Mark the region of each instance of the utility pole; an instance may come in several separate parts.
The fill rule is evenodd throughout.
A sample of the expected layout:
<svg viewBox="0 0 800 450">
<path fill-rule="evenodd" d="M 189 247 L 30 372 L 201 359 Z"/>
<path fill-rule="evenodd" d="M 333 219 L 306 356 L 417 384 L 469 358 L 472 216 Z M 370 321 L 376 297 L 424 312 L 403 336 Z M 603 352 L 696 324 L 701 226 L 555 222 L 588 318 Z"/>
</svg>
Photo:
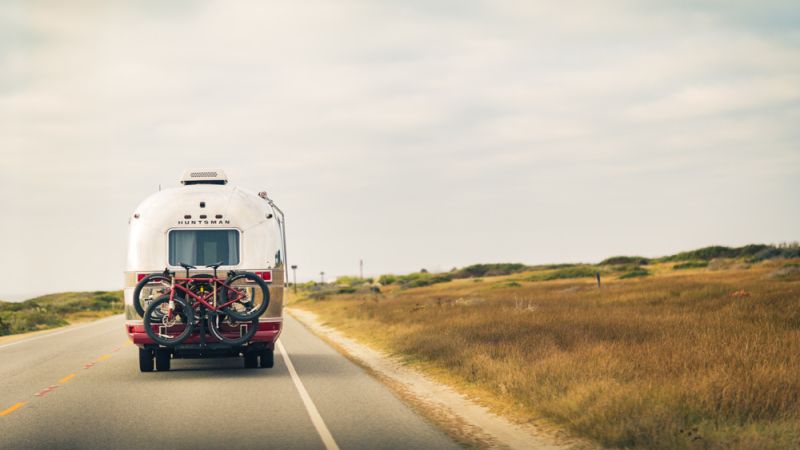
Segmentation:
<svg viewBox="0 0 800 450">
<path fill-rule="evenodd" d="M 360 259 L 359 262 L 359 278 L 363 280 L 363 259 Z"/>
<path fill-rule="evenodd" d="M 323 271 L 320 272 L 321 280 L 321 284 L 324 284 L 324 276 L 325 272 Z"/>
<path fill-rule="evenodd" d="M 293 270 L 293 286 L 294 294 L 298 293 L 297 292 L 297 291 L 296 270 L 298 266 L 296 265 L 291 265 L 291 269 Z"/>
</svg>

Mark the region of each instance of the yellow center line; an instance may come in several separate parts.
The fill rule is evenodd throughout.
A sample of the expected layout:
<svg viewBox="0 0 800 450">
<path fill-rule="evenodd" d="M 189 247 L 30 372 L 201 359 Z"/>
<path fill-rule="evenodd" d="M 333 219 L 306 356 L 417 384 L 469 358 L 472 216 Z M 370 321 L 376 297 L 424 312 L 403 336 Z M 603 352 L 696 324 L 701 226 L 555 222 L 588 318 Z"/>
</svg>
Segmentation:
<svg viewBox="0 0 800 450">
<path fill-rule="evenodd" d="M 110 358 L 111 358 L 112 355 L 108 354 L 105 354 L 97 358 L 97 361 L 104 361 Z"/>
<path fill-rule="evenodd" d="M 26 402 L 19 402 L 14 405 L 2 411 L 0 411 L 0 417 L 9 414 L 22 407 L 25 403 Z"/>
<path fill-rule="evenodd" d="M 63 384 L 69 381 L 75 377 L 76 375 L 77 374 L 73 373 L 69 375 L 68 375 L 60 380 L 59 379 L 59 384 Z"/>
</svg>

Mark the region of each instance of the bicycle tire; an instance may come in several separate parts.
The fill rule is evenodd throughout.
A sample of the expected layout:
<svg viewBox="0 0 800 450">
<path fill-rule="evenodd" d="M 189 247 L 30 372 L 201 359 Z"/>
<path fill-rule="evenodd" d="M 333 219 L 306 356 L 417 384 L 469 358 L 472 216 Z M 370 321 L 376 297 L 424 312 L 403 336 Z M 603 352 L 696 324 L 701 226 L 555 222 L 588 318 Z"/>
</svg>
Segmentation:
<svg viewBox="0 0 800 450">
<path fill-rule="evenodd" d="M 174 346 L 179 344 L 188 338 L 194 330 L 194 310 L 180 297 L 175 296 L 173 300 L 176 305 L 176 313 L 184 326 L 183 330 L 176 333 L 175 337 L 167 337 L 153 330 L 153 325 L 158 325 L 164 321 L 167 315 L 162 313 L 156 313 L 156 309 L 162 307 L 163 304 L 170 301 L 169 295 L 164 295 L 150 303 L 143 317 L 145 331 L 150 338 L 155 342 L 161 345 L 168 346 Z"/>
<path fill-rule="evenodd" d="M 165 282 L 167 287 L 171 285 L 171 279 L 159 273 L 155 273 L 147 276 L 138 282 L 133 293 L 133 302 L 135 310 L 140 317 L 144 317 L 144 313 L 147 306 L 140 300 L 141 292 L 146 285 L 157 281 L 161 281 Z"/>
<path fill-rule="evenodd" d="M 233 346 L 240 346 L 245 344 L 253 338 L 258 328 L 258 318 L 248 321 L 236 322 L 240 325 L 250 323 L 246 333 L 241 334 L 238 338 L 229 338 L 224 335 L 224 330 L 221 329 L 222 324 L 224 324 L 224 315 L 220 314 L 210 314 L 208 319 L 209 327 L 211 334 L 221 342 Z"/>
<path fill-rule="evenodd" d="M 244 280 L 255 283 L 261 291 L 263 301 L 254 308 L 250 310 L 241 311 L 236 309 L 232 305 L 220 310 L 225 314 L 239 321 L 250 321 L 258 318 L 267 310 L 270 300 L 270 293 L 267 285 L 262 278 L 254 273 L 248 272 L 240 272 L 224 281 L 226 285 L 231 286 L 237 281 Z M 233 291 L 227 287 L 221 290 L 221 304 L 227 303 Z M 245 303 L 236 303 L 244 307 Z"/>
</svg>

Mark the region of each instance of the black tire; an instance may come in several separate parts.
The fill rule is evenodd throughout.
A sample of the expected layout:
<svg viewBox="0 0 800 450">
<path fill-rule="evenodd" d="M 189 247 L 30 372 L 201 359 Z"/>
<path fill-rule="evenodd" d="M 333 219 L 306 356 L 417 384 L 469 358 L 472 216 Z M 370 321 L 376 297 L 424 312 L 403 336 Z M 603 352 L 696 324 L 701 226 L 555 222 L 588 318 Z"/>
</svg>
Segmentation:
<svg viewBox="0 0 800 450">
<path fill-rule="evenodd" d="M 254 352 L 245 352 L 243 356 L 244 363 L 244 367 L 248 369 L 258 368 L 258 353 Z"/>
<path fill-rule="evenodd" d="M 152 350 L 140 348 L 139 351 L 139 366 L 140 372 L 152 372 L 154 368 L 153 354 Z"/>
<path fill-rule="evenodd" d="M 171 363 L 171 352 L 166 349 L 157 349 L 155 352 L 155 366 L 157 371 L 169 371 Z"/>
<path fill-rule="evenodd" d="M 258 318 L 251 321 L 243 321 L 229 320 L 222 314 L 209 314 L 208 322 L 210 331 L 212 335 L 223 343 L 234 346 L 239 346 L 249 342 L 258 330 Z M 246 326 L 246 331 L 236 338 L 232 338 L 225 336 L 224 332 L 229 332 L 241 331 L 241 325 Z"/>
<path fill-rule="evenodd" d="M 168 326 L 176 330 L 167 332 L 170 334 L 161 334 L 154 331 L 152 326 L 156 325 L 160 327 L 167 319 L 167 315 L 162 312 L 163 308 L 170 302 L 169 295 L 164 295 L 152 302 L 148 307 L 143 318 L 144 326 L 147 335 L 156 343 L 166 346 L 172 346 L 177 345 L 184 341 L 192 333 L 194 326 L 194 310 L 181 298 L 176 296 L 173 300 L 175 305 L 175 316 L 172 322 Z M 182 330 L 178 326 L 183 326 Z"/>
<path fill-rule="evenodd" d="M 167 288 L 171 285 L 171 281 L 170 277 L 166 277 L 162 274 L 151 274 L 139 281 L 136 286 L 133 295 L 133 304 L 136 311 L 140 317 L 144 317 L 144 312 L 147 306 L 146 303 L 147 303 L 146 299 L 140 299 L 142 290 L 149 284 L 158 283 L 164 283 Z"/>
<path fill-rule="evenodd" d="M 241 295 L 241 291 L 237 291 L 237 288 L 243 288 L 250 283 L 254 284 L 253 291 L 250 295 L 246 295 L 243 300 L 226 307 L 222 311 L 233 318 L 240 321 L 247 321 L 256 319 L 262 315 L 266 310 L 269 304 L 270 298 L 269 288 L 262 278 L 254 273 L 248 272 L 241 272 L 225 280 L 225 284 L 232 288 L 222 288 L 221 303 L 223 304 L 236 298 Z"/>
<path fill-rule="evenodd" d="M 274 352 L 271 348 L 266 350 L 263 350 L 260 354 L 260 368 L 274 368 Z"/>
</svg>

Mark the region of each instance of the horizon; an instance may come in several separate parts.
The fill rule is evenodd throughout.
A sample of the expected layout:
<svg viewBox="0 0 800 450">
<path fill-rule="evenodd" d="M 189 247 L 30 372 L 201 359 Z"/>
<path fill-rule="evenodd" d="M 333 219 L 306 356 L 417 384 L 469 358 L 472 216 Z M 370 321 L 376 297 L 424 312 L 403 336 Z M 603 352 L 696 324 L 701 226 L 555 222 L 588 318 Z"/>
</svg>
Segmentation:
<svg viewBox="0 0 800 450">
<path fill-rule="evenodd" d="M 266 190 L 287 214 L 288 262 L 299 266 L 298 281 L 357 273 L 360 258 L 367 274 L 443 271 L 471 264 L 516 261 L 532 264 L 596 261 L 615 254 L 663 255 L 713 244 L 739 246 L 755 242 L 776 243 L 798 240 L 800 182 L 800 14 L 792 2 L 773 0 L 720 6 L 714 2 L 577 2 L 555 5 L 512 2 L 398 3 L 345 1 L 337 3 L 101 2 L 79 3 L 9 1 L 0 5 L 0 224 L 4 254 L 0 270 L 9 280 L 0 297 L 52 292 L 119 289 L 123 283 L 128 217 L 142 200 L 160 187 L 174 186 L 188 166 L 224 169 L 233 184 L 255 192 Z"/>
<path fill-rule="evenodd" d="M 797 245 L 798 241 L 784 241 L 786 242 L 766 243 L 751 243 L 740 246 L 728 246 L 717 244 L 713 244 L 691 249 L 679 250 L 668 254 L 660 255 L 625 254 L 615 254 L 607 256 L 600 260 L 594 261 L 575 261 L 549 262 L 530 264 L 523 261 L 508 261 L 487 263 L 485 262 L 477 262 L 458 267 L 454 267 L 448 270 L 429 270 L 424 266 L 414 271 L 389 273 L 364 273 L 364 279 L 371 278 L 376 279 L 383 275 L 404 275 L 410 273 L 417 272 L 422 269 L 428 270 L 431 273 L 443 273 L 477 264 L 493 264 L 518 263 L 533 267 L 537 265 L 558 264 L 598 264 L 603 260 L 608 258 L 624 256 L 631 257 L 643 257 L 651 260 L 669 256 L 679 253 L 719 246 L 735 248 L 750 245 L 769 245 L 773 246 L 788 245 Z M 69 292 L 87 292 L 96 291 L 99 289 L 90 289 L 86 291 L 66 291 L 31 293 L 22 293 L 11 296 L 4 297 L 0 294 L 0 301 L 15 302 L 20 302 L 48 295 L 54 295 Z M 345 273 L 337 275 L 329 280 L 326 277 L 326 283 L 334 282 L 340 277 L 350 276 L 348 277 L 359 276 L 357 271 L 352 274 Z M 308 277 L 304 279 L 298 278 L 298 284 L 312 281 L 316 282 L 320 278 Z M 288 269 L 290 279 L 286 282 L 291 283 L 291 269 Z M 111 289 L 107 291 L 114 291 L 120 289 Z"/>
</svg>

